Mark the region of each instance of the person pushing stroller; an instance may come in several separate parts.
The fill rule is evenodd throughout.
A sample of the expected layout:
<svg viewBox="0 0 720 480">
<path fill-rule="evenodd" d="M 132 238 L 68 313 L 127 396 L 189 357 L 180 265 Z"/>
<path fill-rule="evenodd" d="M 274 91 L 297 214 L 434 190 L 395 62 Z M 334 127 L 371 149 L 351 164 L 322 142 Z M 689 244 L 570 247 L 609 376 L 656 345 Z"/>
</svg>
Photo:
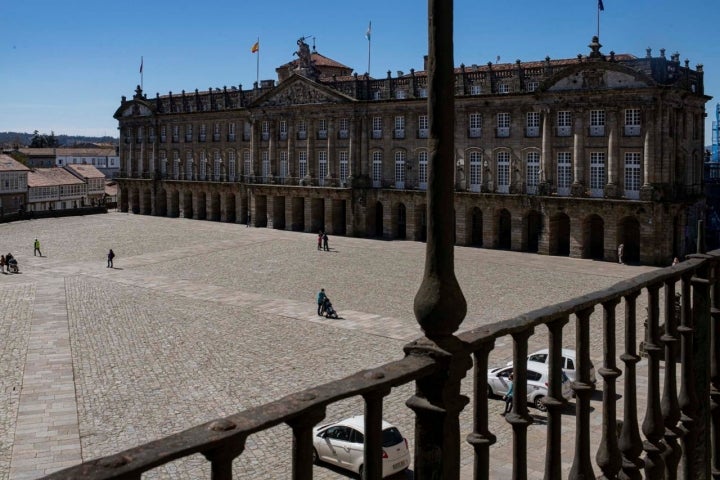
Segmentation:
<svg viewBox="0 0 720 480">
<path fill-rule="evenodd" d="M 318 308 L 317 312 L 319 316 L 324 316 L 327 318 L 338 318 L 338 316 L 325 292 L 324 288 L 321 288 L 316 297 Z"/>
</svg>

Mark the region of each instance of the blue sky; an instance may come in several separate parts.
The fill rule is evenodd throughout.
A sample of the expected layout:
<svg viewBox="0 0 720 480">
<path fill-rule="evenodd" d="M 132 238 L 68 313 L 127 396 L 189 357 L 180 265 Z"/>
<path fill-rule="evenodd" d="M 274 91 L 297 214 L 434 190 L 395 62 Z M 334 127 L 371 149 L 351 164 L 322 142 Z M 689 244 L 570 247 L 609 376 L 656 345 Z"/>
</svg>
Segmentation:
<svg viewBox="0 0 720 480">
<path fill-rule="evenodd" d="M 260 79 L 276 79 L 275 68 L 293 59 L 297 38 L 310 35 L 307 43 L 316 45 L 317 51 L 362 73 L 367 70 L 368 44 L 364 34 L 372 20 L 371 74 L 379 78 L 398 71 L 421 70 L 427 46 L 427 2 L 406 0 L 350 2 L 317 0 L 311 2 L 218 0 L 208 3 L 183 0 L 164 0 L 109 2 L 94 0 L 26 0 L 3 3 L 0 43 L 0 130 L 64 134 L 117 136 L 117 123 L 112 117 L 123 95 L 130 97 L 140 81 L 140 58 L 144 57 L 144 89 L 148 96 L 243 84 L 248 89 L 256 79 L 256 55 L 249 50 L 259 36 L 260 40 Z M 500 63 L 569 57 L 588 52 L 587 45 L 597 29 L 597 0 L 505 1 L 455 0 L 455 65 L 485 64 L 500 57 Z M 652 47 L 654 56 L 664 47 L 668 56 L 676 51 L 694 67 L 700 63 L 705 67 L 705 94 L 716 97 L 707 104 L 706 144 L 710 144 L 710 126 L 720 94 L 720 48 L 714 39 L 720 25 L 720 10 L 715 0 L 605 0 L 600 22 L 602 51 L 644 56 L 646 47 Z"/>
</svg>

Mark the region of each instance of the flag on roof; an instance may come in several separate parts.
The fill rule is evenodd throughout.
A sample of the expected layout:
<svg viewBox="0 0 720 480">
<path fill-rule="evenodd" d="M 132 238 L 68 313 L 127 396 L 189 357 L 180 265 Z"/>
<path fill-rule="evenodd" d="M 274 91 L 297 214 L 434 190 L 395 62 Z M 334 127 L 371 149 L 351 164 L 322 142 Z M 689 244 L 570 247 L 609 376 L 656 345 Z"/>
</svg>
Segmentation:
<svg viewBox="0 0 720 480">
<path fill-rule="evenodd" d="M 367 30 L 365 34 L 366 39 L 369 41 L 371 40 L 371 22 L 369 22 L 369 25 Z"/>
<path fill-rule="evenodd" d="M 598 0 L 598 8 L 600 11 L 604 11 L 604 5 L 602 0 Z"/>
<path fill-rule="evenodd" d="M 259 50 L 259 41 L 258 41 L 252 46 L 251 51 L 251 53 L 257 53 Z"/>
</svg>

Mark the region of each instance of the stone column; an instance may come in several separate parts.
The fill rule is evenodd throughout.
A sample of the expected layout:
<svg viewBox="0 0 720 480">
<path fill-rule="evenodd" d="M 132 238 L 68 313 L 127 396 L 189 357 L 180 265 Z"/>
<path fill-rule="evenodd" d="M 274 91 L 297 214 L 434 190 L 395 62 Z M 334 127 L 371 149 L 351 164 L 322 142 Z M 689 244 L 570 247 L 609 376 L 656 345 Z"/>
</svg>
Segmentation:
<svg viewBox="0 0 720 480">
<path fill-rule="evenodd" d="M 259 158 L 260 136 L 261 138 L 260 124 L 260 120 L 254 120 L 251 125 L 251 168 L 248 174 L 251 177 L 249 181 L 250 183 L 254 183 L 255 179 L 254 178 L 257 174 L 257 163 Z"/>
<path fill-rule="evenodd" d="M 653 122 L 649 119 L 650 115 L 647 115 L 645 130 L 643 150 L 643 184 L 641 188 L 640 195 L 641 200 L 648 201 L 652 201 L 654 187 L 653 189 L 652 183 L 654 179 L 652 170 L 654 143 L 654 127 Z"/>
<path fill-rule="evenodd" d="M 225 192 L 221 192 L 220 195 L 220 221 L 223 222 L 227 222 L 228 220 L 227 209 L 228 208 L 227 201 L 227 193 Z"/>
<path fill-rule="evenodd" d="M 274 207 L 275 197 L 268 195 L 264 198 L 266 198 L 266 228 L 272 229 L 274 222 Z"/>
<path fill-rule="evenodd" d="M 199 199 L 199 195 L 195 194 L 192 196 L 193 212 L 193 219 L 200 219 L 200 215 L 199 213 L 201 208 L 205 209 L 205 205 L 200 205 Z"/>
<path fill-rule="evenodd" d="M 571 186 L 571 195 L 580 197 L 585 195 L 585 164 L 586 160 L 584 154 L 584 138 L 585 134 L 582 116 L 582 112 L 576 115 L 574 128 L 573 143 L 573 182 Z"/>
<path fill-rule="evenodd" d="M 416 232 L 417 227 L 416 224 L 416 202 L 409 202 L 406 206 L 406 239 L 417 241 Z"/>
<path fill-rule="evenodd" d="M 552 141 L 551 137 L 552 133 L 552 128 L 550 124 L 550 116 L 551 114 L 549 109 L 544 109 L 542 112 L 543 119 L 542 130 L 542 135 L 541 156 L 542 154 L 540 176 L 538 189 L 540 194 L 549 194 L 551 189 L 550 188 L 552 178 L 554 177 L 552 173 Z"/>
<path fill-rule="evenodd" d="M 310 181 L 309 185 L 316 185 L 317 171 L 316 162 L 317 164 L 317 159 L 315 155 L 315 137 L 316 133 L 314 120 L 310 119 L 306 121 L 307 133 L 306 147 L 307 157 L 307 176 L 309 177 Z"/>
<path fill-rule="evenodd" d="M 177 214 L 179 218 L 185 218 L 185 200 L 184 195 L 185 197 L 185 192 L 183 189 L 179 189 L 178 192 L 178 210 Z"/>
<path fill-rule="evenodd" d="M 333 202 L 332 198 L 325 198 L 324 205 L 325 228 L 325 232 L 329 234 L 334 234 L 334 232 Z"/>
<path fill-rule="evenodd" d="M 455 224 L 456 234 L 455 245 L 468 245 L 467 232 L 466 223 L 467 225 L 466 212 L 465 204 L 461 203 L 458 209 L 456 205 Z M 406 220 L 406 233 L 407 231 L 407 218 Z M 409 239 L 413 237 L 408 236 Z"/>
<path fill-rule="evenodd" d="M 607 183 L 605 187 L 605 194 L 610 198 L 619 198 L 618 166 L 619 148 L 617 138 L 617 132 L 618 128 L 617 115 L 617 111 L 610 111 L 608 117 L 608 130 L 607 165 Z"/>
<path fill-rule="evenodd" d="M 277 136 L 276 121 L 272 119 L 269 123 L 269 132 L 268 155 L 269 167 L 267 183 L 274 183 L 274 176 L 278 174 L 277 161 Z"/>
<path fill-rule="evenodd" d="M 295 197 L 289 196 L 285 196 L 285 230 L 292 231 L 293 225 L 297 223 L 297 221 L 294 217 L 293 212 L 293 201 Z"/>
<path fill-rule="evenodd" d="M 304 217 L 304 230 L 306 233 L 313 232 L 312 226 L 312 198 L 305 198 L 303 215 Z"/>
<path fill-rule="evenodd" d="M 328 119 L 327 132 L 327 167 L 326 186 L 334 186 L 332 179 L 337 177 L 337 173 L 339 172 L 339 168 L 336 163 L 337 162 L 336 149 L 335 122 L 333 118 Z"/>
<path fill-rule="evenodd" d="M 298 167 L 296 166 L 293 168 L 295 160 L 294 152 L 295 146 L 295 135 L 292 122 L 288 121 L 287 132 L 287 147 L 288 157 L 287 162 L 288 168 L 287 175 L 289 180 L 291 184 L 297 184 L 297 181 L 292 181 L 293 177 L 297 177 Z"/>
</svg>

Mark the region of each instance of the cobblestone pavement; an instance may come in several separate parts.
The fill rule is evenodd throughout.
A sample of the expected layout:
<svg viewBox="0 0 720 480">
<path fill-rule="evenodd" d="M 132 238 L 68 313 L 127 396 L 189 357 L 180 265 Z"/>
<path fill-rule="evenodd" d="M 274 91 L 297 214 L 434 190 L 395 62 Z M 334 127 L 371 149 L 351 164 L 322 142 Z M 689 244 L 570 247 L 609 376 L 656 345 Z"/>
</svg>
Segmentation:
<svg viewBox="0 0 720 480">
<path fill-rule="evenodd" d="M 293 392 L 400 358 L 404 344 L 421 335 L 412 311 L 412 301 L 422 275 L 425 245 L 330 236 L 330 252 L 317 251 L 314 234 L 247 228 L 241 225 L 112 213 L 105 215 L 27 221 L 0 225 L 0 250 L 17 256 L 22 274 L 0 277 L 0 480 L 35 478 L 80 461 L 106 455 Z M 469 303 L 462 331 L 605 287 L 653 268 L 471 248 L 456 248 L 456 275 Z M 289 427 L 278 427 L 249 437 L 245 453 L 235 462 L 239 478 L 290 478 L 291 433 Z M 502 400 L 490 400 L 491 430 L 498 438 L 491 455 L 492 478 L 509 478 L 513 431 L 500 415 Z M 384 404 L 384 417 L 411 436 L 413 419 L 404 401 L 412 395 L 412 385 L 394 389 Z M 192 479 L 209 476 L 209 465 L 201 457 L 192 457 L 155 470 L 144 478 Z M 314 294 L 324 286 L 342 318 L 332 321 L 316 315 Z M 575 421 L 572 402 L 562 420 L 567 439 L 564 469 L 569 470 L 572 460 Z M 362 399 L 354 398 L 328 407 L 328 420 L 363 412 Z M 592 357 L 597 367 L 602 361 L 601 313 L 593 313 Z M 545 445 L 545 415 L 532 409 L 535 420 L 529 431 L 530 445 Z M 542 478 L 545 448 L 532 448 L 528 455 L 530 478 Z M 500 366 L 511 358 L 511 341 L 499 338 L 489 362 Z M 593 449 L 597 448 L 602 409 L 599 392 L 592 401 Z M 472 450 L 464 443 L 462 454 L 463 478 L 471 478 Z M 315 468 L 316 479 L 347 478 L 342 472 L 319 466 Z M 537 328 L 530 349 L 547 346 L 545 328 Z M 471 432 L 471 410 L 462 412 L 462 437 Z M 565 327 L 565 347 L 574 345 L 574 322 Z M 106 252 L 110 247 L 116 252 L 115 269 L 106 268 Z M 33 239 L 42 241 L 44 257 L 32 257 Z M 623 328 L 618 328 L 618 353 L 622 352 Z M 470 380 L 464 382 L 465 394 L 472 395 Z M 638 405 L 645 405 L 640 381 Z M 645 311 L 642 296 L 638 312 Z"/>
</svg>

